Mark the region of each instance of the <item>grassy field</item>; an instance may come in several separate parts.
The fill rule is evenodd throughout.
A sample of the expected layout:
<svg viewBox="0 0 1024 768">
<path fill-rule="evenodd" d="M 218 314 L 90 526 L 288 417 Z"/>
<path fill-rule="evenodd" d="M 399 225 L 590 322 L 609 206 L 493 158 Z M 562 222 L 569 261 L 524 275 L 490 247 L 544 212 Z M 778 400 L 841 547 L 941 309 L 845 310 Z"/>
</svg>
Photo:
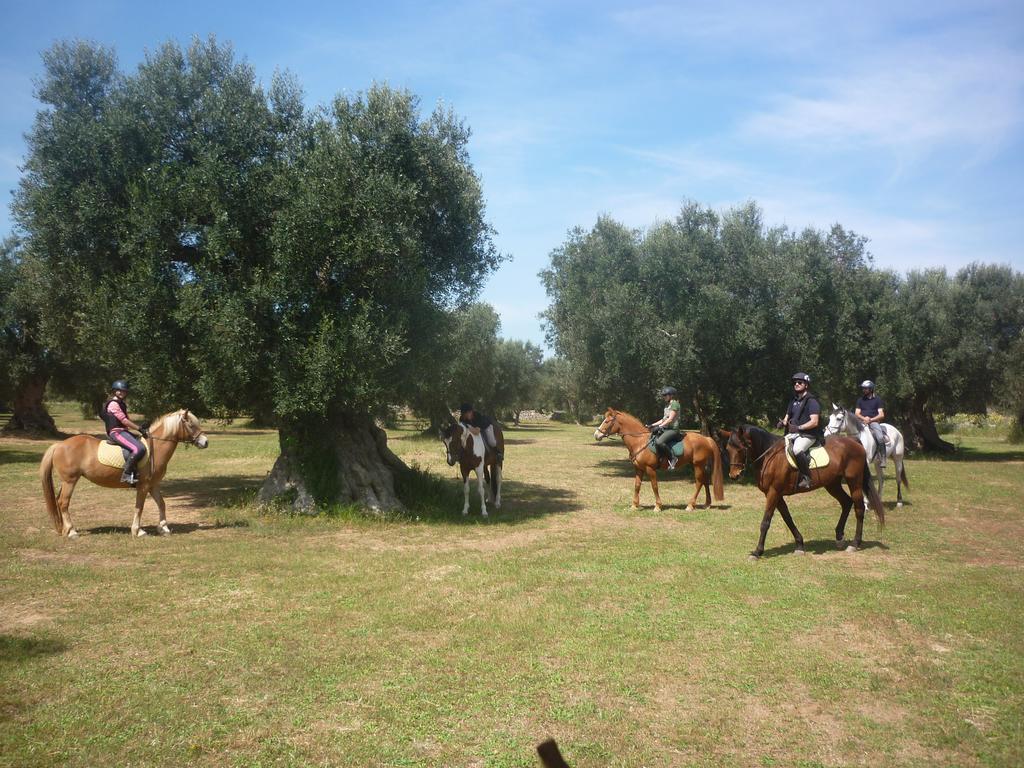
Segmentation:
<svg viewBox="0 0 1024 768">
<path fill-rule="evenodd" d="M 509 430 L 503 510 L 482 522 L 474 489 L 470 518 L 461 518 L 461 490 L 438 442 L 417 437 L 411 428 L 390 433 L 396 453 L 449 483 L 439 498 L 451 513 L 415 509 L 406 519 L 300 518 L 258 514 L 249 503 L 277 453 L 275 433 L 209 423 L 210 450 L 180 449 L 164 484 L 174 536 L 130 538 L 131 495 L 80 484 L 71 507 L 81 539 L 58 539 L 42 506 L 37 470 L 46 441 L 0 439 L 0 766 L 536 766 L 535 743 L 553 735 L 573 766 L 737 765 L 742 766 L 1018 766 L 1024 764 L 1024 451 L 986 434 L 962 436 L 956 458 L 909 460 L 909 506 L 893 510 L 895 482 L 887 478 L 888 525 L 866 524 L 863 551 L 836 552 L 831 540 L 838 507 L 824 492 L 798 498 L 790 505 L 809 552 L 795 557 L 786 525 L 776 516 L 762 561 L 748 562 L 763 508 L 761 494 L 748 483 L 726 483 L 726 502 L 690 514 L 682 510 L 693 480 L 690 470 L 662 481 L 667 510 L 656 514 L 648 487 L 637 512 L 629 508 L 632 475 L 621 443 L 595 444 L 590 428 L 544 422 Z M 57 408 L 58 423 L 67 431 L 97 431 L 71 408 Z M 149 505 L 143 521 L 155 534 L 156 509 Z"/>
</svg>

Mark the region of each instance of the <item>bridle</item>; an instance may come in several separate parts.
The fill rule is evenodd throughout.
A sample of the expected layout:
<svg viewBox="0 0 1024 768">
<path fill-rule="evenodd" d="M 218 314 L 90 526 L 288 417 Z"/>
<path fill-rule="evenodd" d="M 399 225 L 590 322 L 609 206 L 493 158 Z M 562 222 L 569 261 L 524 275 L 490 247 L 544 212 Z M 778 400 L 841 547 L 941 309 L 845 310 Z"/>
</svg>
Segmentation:
<svg viewBox="0 0 1024 768">
<path fill-rule="evenodd" d="M 451 433 L 448 437 L 448 441 L 444 443 L 446 452 L 446 460 L 449 466 L 454 466 L 461 461 L 465 446 L 462 435 L 463 429 L 461 425 L 456 423 L 452 423 L 451 428 Z M 452 447 L 454 442 L 458 442 L 458 453 L 453 455 Z M 455 431 L 456 426 L 460 430 L 460 434 L 456 438 Z"/>
<path fill-rule="evenodd" d="M 193 427 L 191 421 L 183 416 L 180 422 L 187 427 L 189 438 L 181 438 L 176 434 L 172 438 L 160 437 L 150 433 L 146 436 L 152 440 L 167 442 L 172 442 L 178 444 L 183 443 L 187 443 L 198 447 L 198 440 L 206 435 L 201 428 L 193 432 Z"/>
</svg>

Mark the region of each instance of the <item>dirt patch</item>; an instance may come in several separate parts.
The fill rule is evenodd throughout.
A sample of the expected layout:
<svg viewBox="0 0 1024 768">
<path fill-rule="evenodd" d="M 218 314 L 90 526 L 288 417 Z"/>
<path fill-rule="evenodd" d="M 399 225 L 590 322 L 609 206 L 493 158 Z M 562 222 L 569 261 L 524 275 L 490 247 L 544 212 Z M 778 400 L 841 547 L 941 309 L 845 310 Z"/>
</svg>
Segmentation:
<svg viewBox="0 0 1024 768">
<path fill-rule="evenodd" d="M 60 615 L 52 609 L 35 602 L 19 604 L 6 604 L 0 614 L 0 633 L 5 634 L 37 627 L 50 622 Z"/>
</svg>

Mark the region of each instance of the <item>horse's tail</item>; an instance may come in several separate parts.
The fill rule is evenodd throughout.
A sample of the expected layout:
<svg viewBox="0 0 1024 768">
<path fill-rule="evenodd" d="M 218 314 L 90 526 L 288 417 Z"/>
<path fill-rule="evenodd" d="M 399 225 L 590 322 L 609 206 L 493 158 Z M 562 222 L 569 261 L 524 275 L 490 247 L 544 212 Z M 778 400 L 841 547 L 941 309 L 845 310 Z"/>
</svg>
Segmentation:
<svg viewBox="0 0 1024 768">
<path fill-rule="evenodd" d="M 63 528 L 63 521 L 56 502 L 56 498 L 52 475 L 53 467 L 53 455 L 59 444 L 54 442 L 46 451 L 40 464 L 40 476 L 45 504 L 50 517 L 57 533 L 61 533 Z"/>
<path fill-rule="evenodd" d="M 863 491 L 867 496 L 870 507 L 873 510 L 880 525 L 884 527 L 885 521 L 885 517 L 884 508 L 876 487 L 872 481 L 871 475 L 868 464 L 865 457 L 863 481 Z"/>
<path fill-rule="evenodd" d="M 716 501 L 724 501 L 724 481 L 721 451 L 717 440 L 713 438 L 708 438 L 711 444 L 713 456 L 713 466 L 712 477 L 714 497 Z"/>
<path fill-rule="evenodd" d="M 905 463 L 902 461 L 900 461 L 900 474 L 901 480 L 904 486 L 909 489 L 909 482 L 905 470 Z"/>
</svg>

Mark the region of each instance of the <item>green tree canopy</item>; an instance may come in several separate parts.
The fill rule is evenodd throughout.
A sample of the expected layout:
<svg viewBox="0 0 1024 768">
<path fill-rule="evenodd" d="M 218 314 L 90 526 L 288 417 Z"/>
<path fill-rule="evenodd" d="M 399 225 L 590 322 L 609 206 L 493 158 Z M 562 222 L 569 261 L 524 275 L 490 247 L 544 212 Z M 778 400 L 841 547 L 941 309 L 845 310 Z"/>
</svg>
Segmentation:
<svg viewBox="0 0 1024 768">
<path fill-rule="evenodd" d="M 98 399 L 112 378 L 127 375 L 133 382 L 133 403 L 151 411 L 185 403 L 203 413 L 230 415 L 255 411 L 274 414 L 281 428 L 282 456 L 265 489 L 267 496 L 286 491 L 302 506 L 355 499 L 377 506 L 397 506 L 387 466 L 401 470 L 369 418 L 386 404 L 404 400 L 433 360 L 434 333 L 449 310 L 469 300 L 499 261 L 486 220 L 480 184 L 467 155 L 468 128 L 449 110 L 439 108 L 424 118 L 415 95 L 383 86 L 336 99 L 329 108 L 306 110 L 295 79 L 279 74 L 265 91 L 248 65 L 236 60 L 229 45 L 196 39 L 186 51 L 171 42 L 147 57 L 134 74 L 119 73 L 112 51 L 86 43 L 59 43 L 44 56 L 46 71 L 37 93 L 43 106 L 28 137 L 29 155 L 14 207 L 28 255 L 52 286 L 39 300 L 47 345 L 78 372 L 78 397 Z"/>
</svg>

